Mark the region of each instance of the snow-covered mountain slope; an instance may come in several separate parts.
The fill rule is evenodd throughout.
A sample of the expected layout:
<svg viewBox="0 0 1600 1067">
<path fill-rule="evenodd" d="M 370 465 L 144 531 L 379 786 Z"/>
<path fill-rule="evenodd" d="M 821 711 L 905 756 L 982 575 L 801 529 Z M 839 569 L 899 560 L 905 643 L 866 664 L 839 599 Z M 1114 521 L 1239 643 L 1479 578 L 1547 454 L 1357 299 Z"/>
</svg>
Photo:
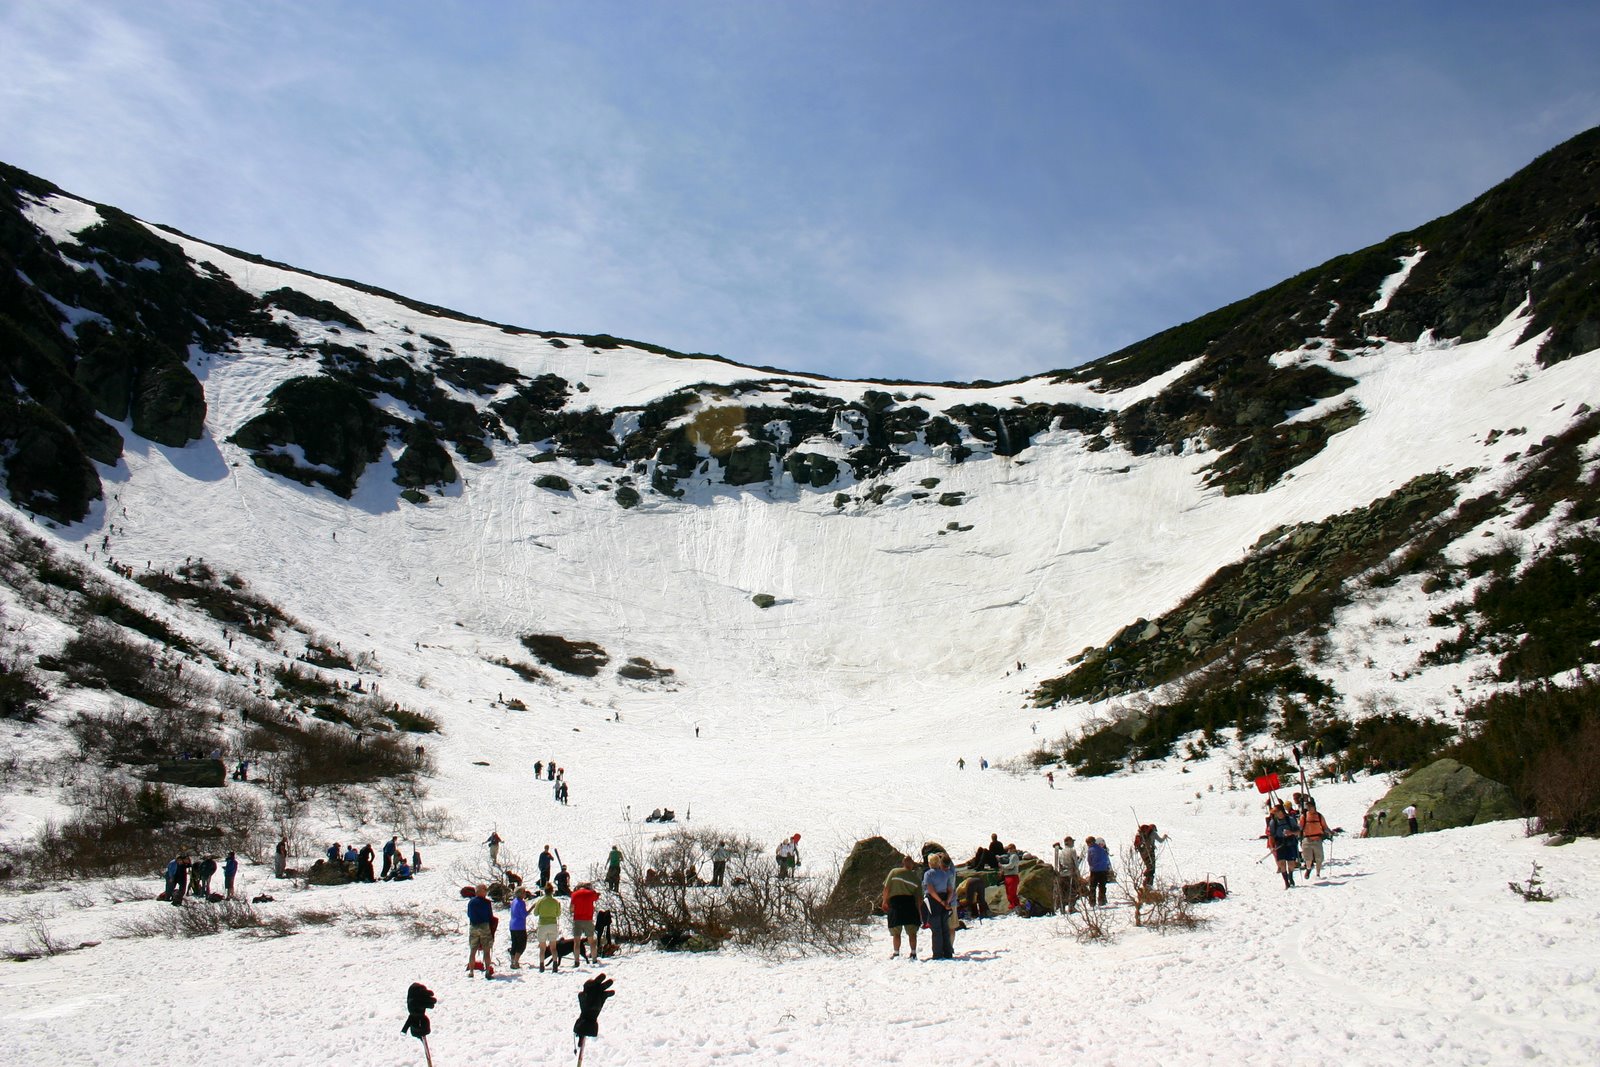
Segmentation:
<svg viewBox="0 0 1600 1067">
<path fill-rule="evenodd" d="M 1064 832 L 1120 836 L 1137 815 L 1176 830 L 1172 861 L 1185 875 L 1255 876 L 1256 796 L 1238 790 L 1253 736 L 1132 775 L 1045 783 L 1022 758 L 1041 742 L 1149 701 L 1210 663 L 1243 671 L 1268 652 L 1311 664 L 1355 717 L 1397 707 L 1444 717 L 1503 685 L 1488 647 L 1422 664 L 1489 575 L 1457 576 L 1483 545 L 1510 546 L 1509 574 L 1592 530 L 1600 372 L 1589 217 L 1600 134 L 1587 134 L 1465 210 L 1082 368 L 996 385 L 840 382 L 614 340 L 488 324 L 169 233 L 7 169 L 0 184 L 0 357 L 14 387 L 0 408 L 8 515 L 40 541 L 6 535 L 4 679 L 37 678 L 36 722 L 14 715 L 3 841 L 19 847 L 70 812 L 91 765 L 72 760 L 76 713 L 172 717 L 171 692 L 144 678 L 112 685 L 71 654 L 74 640 L 110 621 L 156 667 L 186 679 L 227 754 L 282 767 L 284 748 L 262 748 L 261 716 L 359 726 L 370 745 L 389 701 L 440 725 L 423 743 L 432 797 L 456 830 L 426 834 L 430 878 L 384 892 L 432 908 L 482 866 L 475 843 L 496 826 L 519 864 L 552 840 L 585 872 L 613 841 L 651 841 L 640 815 L 656 806 L 765 841 L 801 829 L 816 868 L 875 831 L 908 848 L 932 837 L 962 849 L 998 830 L 1040 853 Z M 1576 1061 L 1597 1047 L 1591 966 L 1557 947 L 1563 923 L 1591 942 L 1595 854 L 1587 841 L 1551 859 L 1569 901 L 1540 920 L 1501 888 L 1539 853 L 1503 826 L 1419 840 L 1417 868 L 1452 921 L 1493 912 L 1511 933 L 1549 942 L 1545 969 L 1456 981 L 1427 1000 L 1440 1016 L 1418 1031 L 1401 999 L 1444 966 L 1468 976 L 1491 969 L 1506 950 L 1440 927 L 1397 842 L 1362 842 L 1314 903 L 1289 905 L 1258 884 L 1240 895 L 1269 925 L 1227 911 L 1213 934 L 1169 948 L 1135 934 L 1113 960 L 1074 965 L 1075 942 L 1002 924 L 973 959 L 1028 961 L 1006 986 L 1068 980 L 1072 993 L 978 1062 L 1042 1062 L 1045 1046 L 1093 1047 L 1066 1019 L 1111 1029 L 1131 1003 L 1152 1034 L 1141 1051 L 1180 1064 L 1258 1049 L 1273 1029 L 1239 1006 L 1271 998 L 1259 968 L 1314 980 L 1352 1021 L 1337 1047 L 1358 1063 L 1443 1050 L 1447 1060 L 1497 1062 L 1521 1050 Z M 738 990 L 678 998 L 702 973 L 648 957 L 625 961 L 653 999 L 617 1016 L 623 1062 L 696 1062 L 702 1045 L 733 1055 L 733 1001 L 754 1062 L 832 1062 L 863 1041 L 891 1062 L 905 1052 L 867 1033 L 914 1021 L 956 1041 L 991 995 L 945 1006 L 939 978 L 917 974 L 913 1008 L 870 1012 L 805 1048 L 793 1036 L 837 971 L 734 962 L 713 973 Z M 1144 637 L 1136 621 L 1177 618 L 1228 569 L 1442 471 L 1450 498 L 1315 578 L 1336 588 L 1318 631 L 1204 641 L 1152 676 L 1060 700 L 1045 685 Z M 229 941 L 229 977 L 285 1005 L 253 1019 L 242 998 L 215 996 L 211 1020 L 296 1062 L 387 1062 L 412 1050 L 366 1036 L 412 976 L 448 986 L 451 1005 L 470 1003 L 442 944 L 409 942 L 362 957 L 338 930 L 278 945 Z M 93 996 L 12 988 L 24 1013 L 0 1031 L 20 1063 L 57 1049 L 91 1063 L 119 1044 Z M 115 941 L 116 973 L 151 1010 L 125 1051 L 153 1056 L 166 1024 L 191 1043 L 212 1032 L 139 976 L 196 959 L 162 942 Z M 299 843 L 388 836 L 382 783 L 313 788 L 314 803 L 284 819 Z M 493 1009 L 478 1003 L 440 1014 L 481 1036 L 456 1048 L 483 1060 L 512 1047 Z M 1387 783 L 1368 777 L 1318 788 L 1335 821 L 1353 828 Z M 93 902 L 52 921 L 96 939 L 113 920 L 166 906 Z M 552 757 L 568 769 L 575 804 L 555 806 L 528 767 Z M 840 996 L 892 1000 L 896 987 L 858 958 Z M 1431 573 L 1371 573 L 1432 535 Z M 81 982 L 88 953 L 33 964 L 55 981 Z M 1429 963 L 1393 962 L 1387 944 L 1351 935 L 1376 914 L 1376 928 Z M 379 889 L 326 890 L 340 908 L 370 907 Z M 778 983 L 773 1013 L 742 990 Z M 1338 937 L 1271 931 L 1340 922 Z M 306 1027 L 341 1033 L 336 1047 L 304 1038 Z M 1216 999 L 1231 1005 L 1218 1027 L 1201 1016 Z M 51 1039 L 57 1019 L 75 1019 L 71 1042 Z M 1228 588 L 1239 620 L 1254 594 Z M 1526 1011 L 1522 1024 L 1477 999 Z M 1019 773 L 976 770 L 983 756 Z"/>
</svg>

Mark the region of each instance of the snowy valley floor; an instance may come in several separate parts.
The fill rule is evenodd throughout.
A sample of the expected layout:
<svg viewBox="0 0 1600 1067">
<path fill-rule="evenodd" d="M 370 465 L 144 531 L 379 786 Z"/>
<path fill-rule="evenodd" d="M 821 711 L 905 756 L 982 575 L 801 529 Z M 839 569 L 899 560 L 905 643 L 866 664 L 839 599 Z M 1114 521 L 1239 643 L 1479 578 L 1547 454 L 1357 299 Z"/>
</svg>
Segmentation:
<svg viewBox="0 0 1600 1067">
<path fill-rule="evenodd" d="M 605 966 L 617 985 L 586 1064 L 792 1063 L 1161 1064 L 1167 1067 L 1258 1059 L 1364 1064 L 1600 1063 L 1600 841 L 1547 848 L 1512 822 L 1399 839 L 1339 840 L 1326 879 L 1289 893 L 1257 858 L 1253 816 L 1229 811 L 1225 817 L 1173 817 L 1163 861 L 1185 877 L 1227 874 L 1233 896 L 1200 909 L 1209 921 L 1199 931 L 1163 934 L 1127 929 L 1111 944 L 1079 944 L 1057 918 L 1001 918 L 958 936 L 956 962 L 891 960 L 880 926 L 849 957 L 773 961 L 732 954 L 688 956 L 634 948 Z M 421 1047 L 399 1031 L 406 985 L 420 979 L 439 995 L 432 1048 L 438 1065 L 571 1063 L 575 994 L 593 967 L 486 982 L 465 976 L 463 938 L 418 939 L 378 920 L 306 928 L 293 936 L 263 941 L 230 933 L 188 940 L 112 938 L 113 922 L 167 909 L 157 902 L 106 903 L 101 886 L 34 896 L 56 915 L 50 924 L 61 940 L 104 939 L 99 946 L 48 959 L 0 965 L 0 1063 L 11 1065 L 220 1062 L 345 1065 L 422 1063 Z M 478 849 L 435 847 L 432 868 L 414 883 L 286 892 L 252 866 L 241 877 L 249 890 L 276 889 L 277 907 L 358 911 L 411 901 L 454 917 L 461 909 L 452 862 Z M 1554 902 L 1524 903 L 1506 885 L 1525 879 L 1537 861 Z M 1337 810 L 1377 795 L 1381 781 L 1322 789 Z M 1146 793 L 1144 781 L 1073 786 Z M 10 916 L 27 902 L 14 896 L 0 902 Z M 0 928 L 0 939 L 22 936 L 14 923 Z M 1255 807 L 1241 791 L 1232 807 Z"/>
</svg>

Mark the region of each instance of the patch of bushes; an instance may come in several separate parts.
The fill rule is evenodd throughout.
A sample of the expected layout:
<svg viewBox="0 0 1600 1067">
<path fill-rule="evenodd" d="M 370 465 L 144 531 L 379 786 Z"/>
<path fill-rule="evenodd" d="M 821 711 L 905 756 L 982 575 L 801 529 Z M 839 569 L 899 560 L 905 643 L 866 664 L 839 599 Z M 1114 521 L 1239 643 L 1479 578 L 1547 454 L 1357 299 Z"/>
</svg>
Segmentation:
<svg viewBox="0 0 1600 1067">
<path fill-rule="evenodd" d="M 189 701 L 205 688 L 197 678 L 183 676 L 182 663 L 169 663 L 160 658 L 156 648 L 131 641 L 121 628 L 93 619 L 66 643 L 59 656 L 41 656 L 38 662 L 42 668 L 60 671 L 73 683 L 82 687 L 110 689 L 156 708 L 172 708 Z"/>
<path fill-rule="evenodd" d="M 1240 741 L 1262 732 L 1276 713 L 1291 706 L 1300 708 L 1333 700 L 1337 694 L 1328 683 L 1293 665 L 1240 671 L 1208 671 L 1189 679 L 1172 699 L 1150 706 L 1138 716 L 1096 726 L 1062 749 L 1059 759 L 1070 764 L 1083 776 L 1105 775 L 1121 768 L 1129 758 L 1142 761 L 1167 758 L 1181 738 L 1200 731 L 1209 745 L 1217 741 L 1220 730 L 1233 729 Z"/>
<path fill-rule="evenodd" d="M 423 714 L 394 705 L 382 714 L 400 730 L 411 733 L 434 733 L 439 731 L 439 725 L 437 721 Z"/>
<path fill-rule="evenodd" d="M 40 709 L 48 694 L 34 669 L 8 655 L 0 655 L 0 719 L 15 722 L 33 722 L 39 717 Z"/>
<path fill-rule="evenodd" d="M 343 691 L 340 686 L 321 677 L 313 671 L 302 669 L 298 664 L 290 663 L 277 666 L 273 670 L 273 677 L 277 684 L 279 698 L 289 700 L 324 701 L 336 701 L 342 699 Z"/>
<path fill-rule="evenodd" d="M 190 603 L 223 624 L 263 641 L 272 641 L 277 629 L 292 624 L 292 620 L 273 603 L 248 591 L 246 583 L 236 575 L 219 575 L 204 562 L 184 564 L 173 573 L 159 571 L 142 574 L 135 579 L 140 585 L 170 599 Z"/>
<path fill-rule="evenodd" d="M 174 856 L 184 852 L 197 856 L 229 850 L 244 851 L 246 842 L 261 842 L 266 832 L 262 807 L 251 798 L 226 798 L 227 802 L 208 806 L 190 804 L 168 787 L 148 782 L 136 787 L 113 777 L 98 774 L 69 789 L 67 796 L 73 806 L 73 815 L 63 823 L 46 825 L 18 854 L 23 868 L 33 877 L 58 878 L 102 877 L 112 875 L 153 876 Z"/>
<path fill-rule="evenodd" d="M 67 725 L 82 757 L 94 765 L 102 766 L 115 763 L 142 764 L 207 753 L 223 747 L 213 714 L 198 707 L 182 704 L 154 710 L 119 700 L 106 712 L 81 712 L 68 720 Z"/>
<path fill-rule="evenodd" d="M 491 663 L 505 668 L 511 671 L 524 681 L 532 683 L 546 682 L 549 678 L 545 673 L 533 665 L 500 657 L 490 657 L 486 660 Z"/>
<path fill-rule="evenodd" d="M 408 738 L 393 732 L 367 735 L 340 725 L 327 725 L 314 721 L 295 720 L 287 718 L 261 718 L 247 740 L 249 749 L 270 754 L 265 775 L 274 790 L 301 789 L 414 775 L 426 772 L 429 766 L 425 756 Z"/>
<path fill-rule="evenodd" d="M 138 633 L 157 643 L 178 651 L 189 652 L 193 647 L 187 639 L 158 620 L 144 613 L 109 591 L 102 591 L 88 595 L 82 609 L 86 616 L 97 617 Z"/>
<path fill-rule="evenodd" d="M 674 669 L 657 666 L 647 659 L 636 657 L 632 657 L 617 672 L 619 677 L 640 681 L 660 681 L 672 678 L 675 674 Z"/>
<path fill-rule="evenodd" d="M 518 637 L 523 646 L 541 662 L 566 674 L 585 677 L 594 677 L 609 661 L 609 656 L 601 646 L 593 642 L 571 640 L 554 634 L 525 634 Z"/>
<path fill-rule="evenodd" d="M 1499 656 L 1498 675 L 1504 681 L 1534 681 L 1600 661 L 1600 611 L 1600 535 L 1582 531 L 1566 537 L 1545 554 L 1513 574 L 1515 555 L 1508 547 L 1470 561 L 1467 569 L 1495 575 L 1476 590 L 1471 600 L 1435 617 L 1438 623 L 1455 622 L 1460 628 L 1457 634 L 1421 657 L 1424 664 L 1458 662 L 1469 652 L 1480 649 Z"/>
<path fill-rule="evenodd" d="M 1455 759 L 1483 775 L 1508 786 L 1530 814 L 1536 814 L 1543 830 L 1553 833 L 1597 833 L 1596 820 L 1600 820 L 1600 794 L 1596 788 L 1595 736 L 1600 716 L 1600 677 L 1586 673 L 1575 685 L 1565 686 L 1542 682 L 1497 693 L 1464 709 L 1468 724 L 1459 740 L 1437 754 Z"/>
<path fill-rule="evenodd" d="M 708 829 L 677 829 L 647 845 L 633 844 L 624 850 L 621 884 L 612 908 L 616 936 L 622 941 L 653 942 L 667 950 L 708 951 L 726 946 L 743 948 L 774 957 L 820 953 L 839 954 L 850 950 L 862 936 L 860 925 L 846 909 L 828 906 L 832 878 L 779 878 L 775 862 L 764 847 L 749 838 Z M 712 869 L 711 850 L 724 841 L 731 854 L 723 887 L 708 885 Z"/>
<path fill-rule="evenodd" d="M 351 658 L 340 649 L 331 648 L 324 644 L 313 641 L 308 643 L 306 649 L 298 658 L 303 662 L 319 668 L 352 671 L 356 669 L 355 664 Z"/>
<path fill-rule="evenodd" d="M 1399 712 L 1391 712 L 1362 719 L 1349 729 L 1349 741 L 1344 745 L 1338 763 L 1349 770 L 1402 771 L 1431 761 L 1456 733 L 1455 728 L 1436 720 L 1415 717 Z"/>
</svg>

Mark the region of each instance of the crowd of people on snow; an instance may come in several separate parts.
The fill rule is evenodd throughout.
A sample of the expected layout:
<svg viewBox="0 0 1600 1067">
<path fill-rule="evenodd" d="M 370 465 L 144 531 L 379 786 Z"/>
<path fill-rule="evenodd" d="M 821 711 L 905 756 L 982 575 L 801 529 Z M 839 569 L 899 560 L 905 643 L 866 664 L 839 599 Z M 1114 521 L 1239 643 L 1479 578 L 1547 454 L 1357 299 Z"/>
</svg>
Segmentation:
<svg viewBox="0 0 1600 1067">
<path fill-rule="evenodd" d="M 397 836 L 392 836 L 381 849 L 382 869 L 375 870 L 374 863 L 379 854 L 369 842 L 358 849 L 354 844 L 331 843 L 309 870 L 308 878 L 330 869 L 339 872 L 335 880 L 353 882 L 408 881 L 423 869 L 420 852 L 414 846 L 409 857 L 404 854 Z M 164 874 L 164 889 L 156 898 L 180 906 L 186 899 L 218 902 L 235 899 L 236 885 L 240 864 L 235 852 L 229 851 L 220 862 L 215 856 L 205 855 L 196 860 L 186 853 L 178 855 L 167 863 Z M 289 866 L 291 856 L 287 839 L 280 839 L 275 846 L 273 856 L 273 875 L 277 879 L 293 878 L 299 872 Z M 212 881 L 220 871 L 224 886 L 220 893 L 212 890 Z"/>
<path fill-rule="evenodd" d="M 228 851 L 220 863 L 214 855 L 204 855 L 195 861 L 189 854 L 180 854 L 168 862 L 165 871 L 165 888 L 158 898 L 180 907 L 186 898 L 211 901 L 234 900 L 239 862 L 234 852 Z M 220 870 L 224 879 L 223 893 L 213 893 L 212 881 Z"/>
</svg>

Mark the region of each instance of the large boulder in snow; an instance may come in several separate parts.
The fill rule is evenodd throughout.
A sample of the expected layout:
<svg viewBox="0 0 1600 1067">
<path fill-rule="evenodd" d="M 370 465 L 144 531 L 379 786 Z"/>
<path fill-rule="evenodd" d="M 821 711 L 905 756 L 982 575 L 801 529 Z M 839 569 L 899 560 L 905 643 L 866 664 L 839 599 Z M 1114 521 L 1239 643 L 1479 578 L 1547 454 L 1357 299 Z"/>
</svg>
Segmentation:
<svg viewBox="0 0 1600 1067">
<path fill-rule="evenodd" d="M 1366 836 L 1399 836 L 1408 833 L 1408 824 L 1402 812 L 1413 804 L 1418 810 L 1419 831 L 1436 830 L 1522 817 L 1522 813 L 1512 793 L 1505 785 L 1484 777 L 1454 759 L 1441 759 L 1410 774 L 1368 809 L 1364 823 Z"/>
<path fill-rule="evenodd" d="M 845 914 L 864 917 L 874 914 L 878 909 L 885 879 L 890 871 L 902 863 L 903 853 L 880 835 L 856 842 L 842 867 L 837 881 L 828 901 L 829 908 Z"/>
<path fill-rule="evenodd" d="M 161 762 L 151 765 L 145 773 L 146 779 L 153 782 L 201 788 L 223 788 L 226 783 L 226 771 L 222 759 L 191 759 Z"/>
</svg>

